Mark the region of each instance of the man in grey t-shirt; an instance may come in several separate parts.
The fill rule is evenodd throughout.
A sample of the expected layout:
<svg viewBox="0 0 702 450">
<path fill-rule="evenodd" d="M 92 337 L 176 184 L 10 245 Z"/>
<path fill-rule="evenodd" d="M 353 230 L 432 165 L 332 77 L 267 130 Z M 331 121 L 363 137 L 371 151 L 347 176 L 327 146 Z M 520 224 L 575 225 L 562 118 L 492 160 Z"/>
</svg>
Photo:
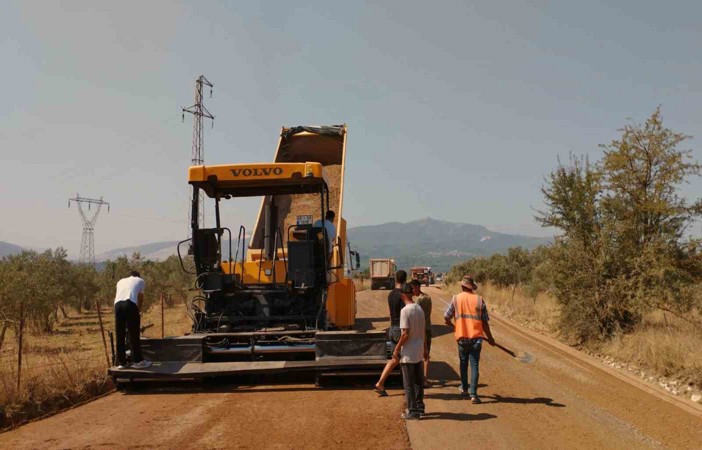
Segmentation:
<svg viewBox="0 0 702 450">
<path fill-rule="evenodd" d="M 403 377 L 403 382 L 408 410 L 402 414 L 402 418 L 409 420 L 418 420 L 425 411 L 424 399 L 424 387 L 423 366 L 427 351 L 425 335 L 425 320 L 424 313 L 421 307 L 412 301 L 412 288 L 410 284 L 404 284 L 401 289 L 403 301 L 405 305 L 401 310 L 400 319 L 401 336 L 393 353 L 393 359 L 399 360 Z"/>
</svg>

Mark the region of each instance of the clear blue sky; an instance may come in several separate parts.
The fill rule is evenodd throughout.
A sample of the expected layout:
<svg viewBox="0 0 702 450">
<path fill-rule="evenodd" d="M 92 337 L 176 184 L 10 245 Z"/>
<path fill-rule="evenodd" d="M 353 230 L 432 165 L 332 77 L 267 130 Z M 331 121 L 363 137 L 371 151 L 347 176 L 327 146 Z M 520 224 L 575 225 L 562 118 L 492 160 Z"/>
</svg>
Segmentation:
<svg viewBox="0 0 702 450">
<path fill-rule="evenodd" d="M 181 124 L 180 107 L 192 105 L 194 80 L 202 72 L 215 84 L 214 97 L 205 104 L 217 116 L 214 129 L 205 131 L 205 160 L 211 164 L 271 160 L 281 125 L 348 123 L 349 133 L 344 215 L 351 226 L 430 217 L 485 225 L 492 230 L 533 235 L 549 235 L 533 222 L 533 209 L 543 205 L 539 188 L 545 175 L 570 152 L 599 158 L 597 144 L 609 142 L 628 118 L 641 122 L 661 103 L 667 126 L 698 137 L 689 144 L 699 160 L 702 123 L 702 6 L 699 2 L 599 1 L 428 2 L 423 1 L 345 2 L 60 2 L 5 2 L 0 17 L 0 60 L 2 64 L 0 123 L 1 240 L 32 247 L 64 246 L 76 258 L 82 233 L 77 211 L 66 208 L 69 195 L 102 196 L 113 205 L 111 212 L 100 217 L 96 230 L 96 251 L 186 236 L 187 168 L 191 152 L 192 118 Z M 228 204 L 229 225 L 253 224 L 257 202 L 245 201 Z M 689 196 L 701 196 L 702 184 L 698 180 L 684 188 Z"/>
</svg>

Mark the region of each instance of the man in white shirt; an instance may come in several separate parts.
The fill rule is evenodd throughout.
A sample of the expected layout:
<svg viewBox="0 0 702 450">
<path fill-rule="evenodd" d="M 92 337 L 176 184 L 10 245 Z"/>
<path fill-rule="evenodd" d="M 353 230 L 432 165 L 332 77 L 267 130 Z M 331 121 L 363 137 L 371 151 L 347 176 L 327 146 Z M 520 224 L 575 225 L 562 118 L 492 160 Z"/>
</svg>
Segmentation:
<svg viewBox="0 0 702 450">
<path fill-rule="evenodd" d="M 129 277 L 121 279 L 117 282 L 114 306 L 115 311 L 116 343 L 116 350 L 119 370 L 129 367 L 126 357 L 126 337 L 128 331 L 131 351 L 132 368 L 147 368 L 151 366 L 151 362 L 143 359 L 140 344 L 140 311 L 143 304 L 145 282 L 137 271 L 132 271 Z"/>
<path fill-rule="evenodd" d="M 313 225 L 313 227 L 318 228 L 324 227 L 326 231 L 327 241 L 327 247 L 328 255 L 331 256 L 333 245 L 336 239 L 336 229 L 333 223 L 335 218 L 335 214 L 333 210 L 328 210 L 325 216 L 325 220 L 317 220 Z"/>
<path fill-rule="evenodd" d="M 421 307 L 412 301 L 413 290 L 410 284 L 406 283 L 402 287 L 402 299 L 405 305 L 401 310 L 400 317 L 401 336 L 393 353 L 393 359 L 399 360 L 403 377 L 403 383 L 407 405 L 407 410 L 402 414 L 402 418 L 409 420 L 418 420 L 425 413 L 423 365 L 428 353 L 425 336 L 425 320 L 424 313 Z"/>
</svg>

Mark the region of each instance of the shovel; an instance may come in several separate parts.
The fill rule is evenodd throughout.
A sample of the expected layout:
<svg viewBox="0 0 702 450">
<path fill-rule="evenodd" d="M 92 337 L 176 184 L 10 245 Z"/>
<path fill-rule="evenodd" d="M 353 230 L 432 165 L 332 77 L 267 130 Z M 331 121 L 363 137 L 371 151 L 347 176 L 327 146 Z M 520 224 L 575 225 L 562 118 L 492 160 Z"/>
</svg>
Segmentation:
<svg viewBox="0 0 702 450">
<path fill-rule="evenodd" d="M 512 350 L 497 343 L 496 342 L 494 346 L 508 354 L 514 358 L 518 359 L 520 362 L 528 364 L 532 363 L 536 360 L 533 356 L 526 352 L 520 352 L 518 353 Z"/>
</svg>

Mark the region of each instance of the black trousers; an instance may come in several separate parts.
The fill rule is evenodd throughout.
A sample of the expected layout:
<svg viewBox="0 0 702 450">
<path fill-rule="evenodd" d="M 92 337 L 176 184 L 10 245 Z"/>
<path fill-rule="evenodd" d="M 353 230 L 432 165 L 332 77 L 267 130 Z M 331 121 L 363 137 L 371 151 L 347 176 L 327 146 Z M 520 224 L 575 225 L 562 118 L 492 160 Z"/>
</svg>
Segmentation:
<svg viewBox="0 0 702 450">
<path fill-rule="evenodd" d="M 143 360 L 141 352 L 140 341 L 140 319 L 139 310 L 136 304 L 129 300 L 124 300 L 116 303 L 115 308 L 116 344 L 117 362 L 121 365 L 127 365 L 126 352 L 126 337 L 128 331 L 131 353 L 131 363 L 137 363 Z"/>
<path fill-rule="evenodd" d="M 418 363 L 400 363 L 403 379 L 403 383 L 406 399 L 408 413 L 416 415 L 425 412 L 424 395 L 423 361 Z"/>
</svg>

